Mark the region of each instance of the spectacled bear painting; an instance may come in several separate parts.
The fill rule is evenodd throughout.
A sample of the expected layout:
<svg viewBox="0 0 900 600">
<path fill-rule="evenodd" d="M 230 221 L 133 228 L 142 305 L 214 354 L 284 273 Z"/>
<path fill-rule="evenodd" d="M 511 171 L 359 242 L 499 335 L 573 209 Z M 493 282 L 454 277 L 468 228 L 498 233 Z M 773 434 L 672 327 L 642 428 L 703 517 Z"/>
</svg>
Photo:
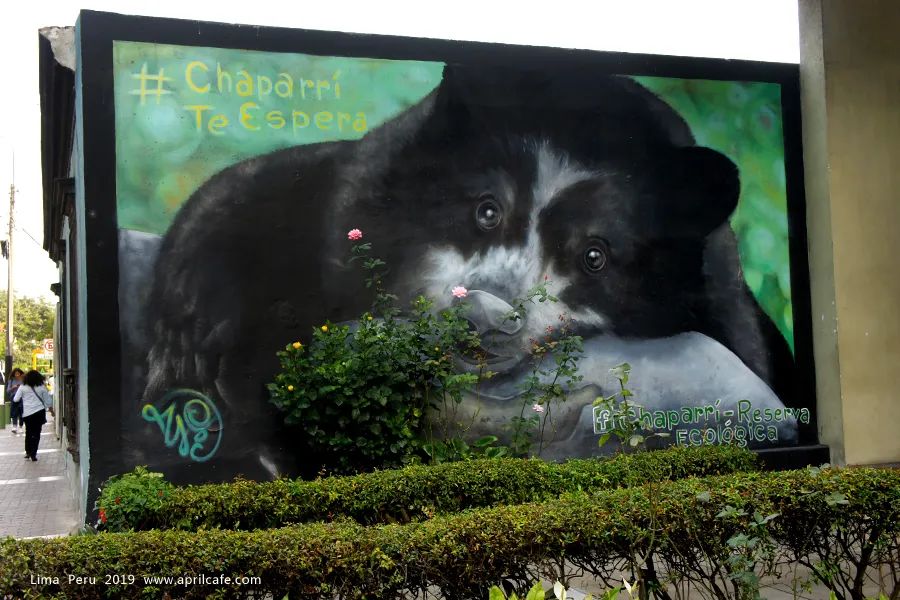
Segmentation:
<svg viewBox="0 0 900 600">
<path fill-rule="evenodd" d="M 639 79 L 563 67 L 540 69 L 438 64 L 432 88 L 350 138 L 298 143 L 243 158 L 238 151 L 220 161 L 228 163 L 195 187 L 180 178 L 166 180 L 170 224 L 159 234 L 120 225 L 120 293 L 128 379 L 122 386 L 131 419 L 124 427 L 135 461 L 190 465 L 205 462 L 219 479 L 239 473 L 259 478 L 309 469 L 297 452 L 297 432 L 286 429 L 265 388 L 279 368 L 275 353 L 294 340 L 308 341 L 315 325 L 353 320 L 372 305 L 357 265 L 349 265 L 347 231 L 358 227 L 387 265 L 385 284 L 403 307 L 420 294 L 435 300 L 435 311 L 450 306 L 455 286 L 466 287 L 469 323 L 480 335 L 494 377 L 481 385 L 479 416 L 470 435 L 500 435 L 532 368 L 528 344 L 566 316 L 584 343 L 579 382 L 554 417 L 555 436 L 542 455 L 555 459 L 600 454 L 594 397 L 615 391 L 609 368 L 628 361 L 639 404 L 653 412 L 715 406 L 726 429 L 745 428 L 749 447 L 797 444 L 806 398 L 798 397 L 790 336 L 747 284 L 752 278 L 760 290 L 782 275 L 756 266 L 753 277 L 746 275 L 735 224 L 737 208 L 748 188 L 744 174 L 729 153 L 701 145 L 680 112 Z M 280 122 L 265 111 L 264 81 L 245 70 L 253 96 L 242 94 L 240 108 L 216 131 L 214 94 L 203 108 L 174 107 L 172 112 L 196 127 L 198 144 L 184 152 L 183 141 L 128 158 L 119 142 L 120 161 L 152 161 L 155 153 L 185 152 L 182 164 L 198 160 L 197 145 L 217 134 L 243 136 Z M 188 60 L 177 52 L 168 59 L 182 61 L 172 84 L 226 96 L 221 73 L 228 64 Z M 536 305 L 519 321 L 508 320 L 513 301 L 544 280 L 560 301 Z M 129 103 L 118 122 L 141 115 L 136 97 L 121 89 L 117 78 L 117 110 Z M 786 244 L 786 232 L 750 228 L 752 244 Z M 685 422 L 674 426 L 671 444 L 689 439 L 674 433 L 708 425 Z M 322 79 L 299 82 L 309 95 L 322 94 Z M 297 130 L 297 113 L 279 112 L 282 127 Z M 181 436 L 171 422 L 179 409 L 191 437 Z M 322 118 L 309 111 L 299 122 L 311 132 Z M 332 76 L 325 96 L 352 82 Z M 350 111 L 343 123 L 349 133 L 363 113 Z M 759 425 L 751 414 L 780 415 Z M 142 68 L 133 51 L 127 69 Z M 186 407 L 191 393 L 202 402 Z M 736 138 L 734 148 L 755 142 Z M 339 112 L 327 122 L 335 129 Z M 226 72 L 235 81 L 240 69 Z"/>
</svg>

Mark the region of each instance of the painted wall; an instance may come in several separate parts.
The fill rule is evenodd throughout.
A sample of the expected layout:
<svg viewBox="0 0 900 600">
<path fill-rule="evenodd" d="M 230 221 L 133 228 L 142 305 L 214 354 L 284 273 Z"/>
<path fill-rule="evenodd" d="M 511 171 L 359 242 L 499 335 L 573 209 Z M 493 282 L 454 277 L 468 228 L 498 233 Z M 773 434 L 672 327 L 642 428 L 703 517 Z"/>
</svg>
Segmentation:
<svg viewBox="0 0 900 600">
<path fill-rule="evenodd" d="M 371 304 L 359 273 L 348 267 L 346 231 L 358 226 L 390 266 L 386 283 L 404 305 L 421 292 L 447 307 L 456 284 L 470 289 L 471 317 L 499 373 L 470 403 L 482 402 L 477 432 L 503 435 L 502 424 L 518 410 L 520 385 L 530 371 L 529 339 L 550 336 L 562 313 L 584 339 L 583 377 L 556 418 L 557 435 L 546 454 L 552 458 L 595 455 L 604 420 L 591 401 L 616 383 L 607 370 L 625 360 L 633 365 L 633 385 L 642 406 L 672 429 L 674 443 L 737 441 L 752 447 L 781 447 L 816 441 L 806 307 L 803 224 L 790 216 L 802 205 L 785 108 L 795 110 L 795 81 L 783 67 L 684 59 L 626 63 L 602 55 L 409 40 L 269 31 L 254 51 L 227 26 L 209 25 L 211 35 L 190 40 L 179 22 L 104 17 L 129 29 L 126 36 L 109 27 L 97 37 L 112 70 L 93 74 L 105 97 L 101 138 L 115 177 L 104 182 L 114 199 L 116 261 L 106 265 L 118 284 L 115 339 L 107 322 L 101 335 L 118 346 L 120 386 L 115 413 L 121 438 L 120 465 L 149 464 L 185 480 L 226 479 L 238 473 L 259 478 L 308 468 L 264 390 L 278 367 L 274 353 L 322 323 L 352 321 Z M 561 301 L 547 310 L 536 310 L 512 331 L 497 327 L 494 317 L 541 280 Z"/>
<path fill-rule="evenodd" d="M 834 448 L 836 460 L 854 464 L 900 462 L 900 405 L 896 391 L 900 385 L 900 321 L 896 309 L 900 300 L 900 278 L 880 275 L 897 271 L 898 240 L 895 232 L 900 220 L 896 193 L 900 180 L 896 167 L 900 159 L 900 120 L 896 108 L 900 98 L 900 42 L 895 34 L 900 23 L 900 6 L 893 2 L 801 2 L 805 161 L 810 188 L 809 213 L 815 332 L 823 440 Z"/>
</svg>

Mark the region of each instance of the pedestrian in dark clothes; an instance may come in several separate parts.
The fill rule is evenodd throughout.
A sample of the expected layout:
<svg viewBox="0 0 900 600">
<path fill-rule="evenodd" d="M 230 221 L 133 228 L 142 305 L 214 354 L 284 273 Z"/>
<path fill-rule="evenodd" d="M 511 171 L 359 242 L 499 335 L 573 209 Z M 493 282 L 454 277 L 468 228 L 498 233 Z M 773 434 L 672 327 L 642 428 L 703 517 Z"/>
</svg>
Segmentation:
<svg viewBox="0 0 900 600">
<path fill-rule="evenodd" d="M 17 434 L 19 429 L 21 429 L 24 425 L 22 414 L 22 401 L 17 402 L 13 401 L 16 392 L 23 382 L 24 370 L 15 367 L 10 374 L 6 394 L 6 399 L 10 404 L 10 415 L 12 426 L 12 433 Z"/>
</svg>

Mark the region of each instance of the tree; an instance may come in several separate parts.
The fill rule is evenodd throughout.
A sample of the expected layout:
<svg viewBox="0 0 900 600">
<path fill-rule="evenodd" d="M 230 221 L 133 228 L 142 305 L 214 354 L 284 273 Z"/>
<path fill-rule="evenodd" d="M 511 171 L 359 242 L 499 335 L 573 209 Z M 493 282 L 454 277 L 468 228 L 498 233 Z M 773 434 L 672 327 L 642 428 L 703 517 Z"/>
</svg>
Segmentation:
<svg viewBox="0 0 900 600">
<path fill-rule="evenodd" d="M 41 347 L 41 343 L 44 339 L 52 338 L 56 311 L 56 303 L 40 298 L 16 297 L 14 307 L 14 343 L 13 352 L 14 366 L 27 371 L 31 368 L 31 358 L 33 350 Z M 5 290 L 0 290 L 0 349 L 4 357 L 6 353 L 6 337 L 7 295 Z"/>
</svg>

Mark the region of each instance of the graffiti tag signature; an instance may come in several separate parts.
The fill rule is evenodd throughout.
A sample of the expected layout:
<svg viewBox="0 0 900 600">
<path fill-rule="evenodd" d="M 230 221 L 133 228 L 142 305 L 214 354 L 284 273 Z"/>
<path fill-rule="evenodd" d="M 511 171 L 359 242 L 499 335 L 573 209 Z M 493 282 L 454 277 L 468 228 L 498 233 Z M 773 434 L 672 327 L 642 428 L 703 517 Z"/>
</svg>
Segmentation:
<svg viewBox="0 0 900 600">
<path fill-rule="evenodd" d="M 141 412 L 144 420 L 157 424 L 163 434 L 165 445 L 169 448 L 177 447 L 180 456 L 199 462 L 204 462 L 213 457 L 221 444 L 223 433 L 223 421 L 220 413 L 212 400 L 199 392 L 188 389 L 175 389 L 166 393 L 159 402 L 160 406 L 169 406 L 161 412 L 154 404 L 145 404 Z M 180 400 L 184 400 L 180 413 L 176 411 Z"/>
</svg>

